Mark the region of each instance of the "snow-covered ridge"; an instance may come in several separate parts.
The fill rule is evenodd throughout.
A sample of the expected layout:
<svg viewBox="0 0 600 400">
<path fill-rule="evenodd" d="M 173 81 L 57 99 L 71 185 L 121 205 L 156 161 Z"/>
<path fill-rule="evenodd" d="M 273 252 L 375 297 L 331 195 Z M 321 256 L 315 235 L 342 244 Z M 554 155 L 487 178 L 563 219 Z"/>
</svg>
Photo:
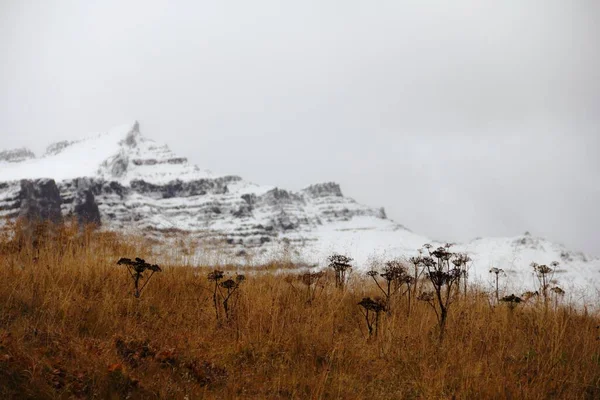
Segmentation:
<svg viewBox="0 0 600 400">
<path fill-rule="evenodd" d="M 101 177 L 108 180 L 115 180 L 126 185 L 133 180 L 143 180 L 150 183 L 163 184 L 175 179 L 184 180 L 204 179 L 212 175 L 207 171 L 202 171 L 182 157 L 177 156 L 165 145 L 159 145 L 152 140 L 142 136 L 139 130 L 139 123 L 133 122 L 80 140 L 56 142 L 48 146 L 43 157 L 20 157 L 18 165 L 2 164 L 0 170 L 0 181 L 5 181 L 46 177 L 60 181 L 82 177 Z M 153 168 L 159 164 L 161 168 Z"/>
<path fill-rule="evenodd" d="M 98 206 L 104 229 L 133 230 L 157 239 L 160 244 L 183 240 L 195 248 L 190 262 L 207 262 L 202 257 L 214 250 L 220 257 L 209 262 L 258 262 L 284 254 L 298 261 L 322 264 L 328 255 L 334 252 L 343 252 L 354 258 L 358 270 L 365 269 L 373 260 L 412 256 L 426 243 L 441 245 L 388 219 L 383 209 L 366 206 L 344 196 L 341 187 L 333 182 L 311 185 L 297 192 L 276 187 L 251 183 L 238 176 L 220 176 L 201 169 L 170 150 L 168 146 L 144 137 L 137 121 L 79 140 L 58 142 L 49 146 L 42 157 L 37 158 L 26 149 L 0 153 L 0 219 L 18 216 L 21 198 L 21 179 L 51 178 L 56 182 L 62 202 L 61 208 L 64 215 L 71 214 L 83 190 L 92 193 Z M 509 277 L 519 284 L 532 280 L 530 262 L 547 263 L 558 260 L 561 264 L 557 277 L 564 283 L 572 282 L 579 285 L 600 281 L 600 259 L 569 250 L 560 245 L 527 234 L 509 238 L 481 238 L 468 243 L 455 245 L 454 250 L 468 252 L 473 260 L 472 275 L 475 279 L 486 280 L 491 267 L 503 268 Z"/>
<path fill-rule="evenodd" d="M 58 154 L 68 147 L 75 143 L 74 141 L 69 141 L 63 140 L 65 141 L 61 141 L 53 143 L 47 146 L 44 156 L 47 157 L 53 156 Z"/>
</svg>

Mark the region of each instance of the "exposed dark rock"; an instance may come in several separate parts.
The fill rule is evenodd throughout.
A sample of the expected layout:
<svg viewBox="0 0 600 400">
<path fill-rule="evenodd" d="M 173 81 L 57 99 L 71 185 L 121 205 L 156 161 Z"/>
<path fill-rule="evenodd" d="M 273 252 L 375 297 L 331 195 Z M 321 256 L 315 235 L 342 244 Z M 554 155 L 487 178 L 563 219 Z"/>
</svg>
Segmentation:
<svg viewBox="0 0 600 400">
<path fill-rule="evenodd" d="M 230 176 L 213 179 L 203 179 L 188 181 L 175 180 L 163 185 L 152 184 L 142 180 L 133 180 L 130 184 L 132 189 L 139 193 L 152 196 L 154 198 L 162 198 L 185 197 L 210 194 L 223 194 L 228 193 L 227 185 L 241 178 Z"/>
<path fill-rule="evenodd" d="M 298 219 L 287 214 L 283 212 L 273 219 L 273 224 L 281 229 L 285 231 L 295 229 L 298 225 Z"/>
<path fill-rule="evenodd" d="M 123 186 L 117 182 L 112 181 L 108 183 L 109 184 L 101 187 L 105 190 L 102 191 L 105 193 L 112 193 L 116 194 L 122 198 L 124 195 L 127 189 Z"/>
<path fill-rule="evenodd" d="M 63 200 L 63 204 L 69 204 L 73 203 L 77 194 L 84 190 L 90 190 L 95 197 L 110 195 L 117 195 L 121 200 L 128 192 L 128 188 L 115 181 L 108 182 L 102 179 L 86 178 L 76 178 L 78 179 L 62 181 L 58 185 Z"/>
<path fill-rule="evenodd" d="M 110 160 L 105 163 L 109 170 L 111 175 L 112 176 L 117 178 L 123 176 L 127 172 L 129 161 L 129 157 L 125 154 L 118 154 Z"/>
<path fill-rule="evenodd" d="M 3 202 L 3 204 L 0 204 L 0 211 L 9 211 L 17 209 L 20 207 L 20 202 L 18 201 L 14 201 L 16 202 Z"/>
<path fill-rule="evenodd" d="M 152 166 L 160 164 L 169 164 L 173 165 L 180 164 L 184 164 L 188 162 L 187 158 L 179 157 L 175 158 L 171 158 L 166 160 L 157 161 L 159 160 L 153 159 L 136 159 L 132 160 L 133 164 L 137 166 L 145 165 L 148 166 Z"/>
<path fill-rule="evenodd" d="M 94 195 L 90 189 L 86 189 L 79 192 L 75 199 L 75 203 L 73 211 L 80 225 L 93 224 L 97 226 L 101 226 L 101 217 L 99 208 L 96 203 Z"/>
<path fill-rule="evenodd" d="M 278 205 L 297 203 L 304 204 L 304 199 L 300 195 L 284 190 L 277 188 L 275 188 L 262 195 L 257 198 L 257 202 L 264 204 L 273 206 Z"/>
<path fill-rule="evenodd" d="M 133 162 L 133 164 L 138 166 L 142 165 L 146 165 L 150 166 L 155 165 L 157 164 L 157 160 L 153 159 L 135 159 L 131 161 Z"/>
<path fill-rule="evenodd" d="M 304 189 L 303 192 L 308 195 L 312 197 L 321 197 L 330 196 L 343 197 L 343 195 L 340 187 L 338 183 L 332 182 L 328 182 L 326 183 L 314 184 Z"/>
<path fill-rule="evenodd" d="M 174 165 L 175 164 L 184 164 L 188 162 L 187 158 L 183 157 L 179 157 L 177 158 L 172 158 L 167 160 L 167 163 L 170 164 Z"/>
<path fill-rule="evenodd" d="M 140 135 L 139 127 L 139 123 L 140 122 L 136 121 L 124 140 L 125 144 L 130 147 L 136 147 L 137 145 L 137 139 Z"/>
<path fill-rule="evenodd" d="M 256 202 L 257 196 L 254 194 L 245 194 L 240 197 L 247 203 L 248 203 L 248 205 L 252 207 Z"/>
<path fill-rule="evenodd" d="M 62 221 L 61 204 L 62 202 L 58 188 L 53 179 L 38 179 L 36 180 L 21 180 L 21 189 L 19 197 L 20 203 L 20 207 L 19 218 L 25 220 L 34 222 L 49 221 L 53 223 L 59 223 Z"/>
<path fill-rule="evenodd" d="M 240 205 L 240 207 L 232 213 L 235 217 L 239 218 L 250 217 L 252 216 L 252 207 L 246 204 L 247 205 Z"/>
</svg>

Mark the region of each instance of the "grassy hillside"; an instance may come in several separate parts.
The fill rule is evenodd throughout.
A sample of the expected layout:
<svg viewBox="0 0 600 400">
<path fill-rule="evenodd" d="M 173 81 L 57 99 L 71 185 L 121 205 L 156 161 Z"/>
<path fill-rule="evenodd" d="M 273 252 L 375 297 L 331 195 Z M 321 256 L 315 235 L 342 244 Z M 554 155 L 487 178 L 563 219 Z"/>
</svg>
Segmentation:
<svg viewBox="0 0 600 400">
<path fill-rule="evenodd" d="M 456 298 L 450 309 L 444 339 L 440 340 L 435 312 L 427 303 L 414 299 L 409 313 L 406 296 L 396 296 L 389 312 L 381 312 L 378 334 L 370 336 L 359 303 L 366 296 L 376 297 L 380 292 L 370 277 L 352 274 L 345 290 L 336 289 L 332 274 L 320 278 L 311 302 L 306 285 L 295 275 L 250 272 L 229 298 L 227 319 L 219 296 L 216 311 L 213 303 L 214 283 L 206 279 L 212 268 L 162 265 L 138 298 L 133 297 L 133 281 L 125 265 L 115 264 L 122 257 L 142 257 L 152 263 L 152 255 L 141 241 L 113 234 L 88 232 L 80 236 L 73 228 L 64 227 L 41 238 L 35 250 L 18 231 L 0 240 L 0 398 L 270 398 L 490 399 L 600 399 L 600 318 L 564 305 L 544 307 L 540 302 L 521 303 L 512 311 L 504 304 L 491 306 L 490 295 L 471 288 Z"/>
</svg>

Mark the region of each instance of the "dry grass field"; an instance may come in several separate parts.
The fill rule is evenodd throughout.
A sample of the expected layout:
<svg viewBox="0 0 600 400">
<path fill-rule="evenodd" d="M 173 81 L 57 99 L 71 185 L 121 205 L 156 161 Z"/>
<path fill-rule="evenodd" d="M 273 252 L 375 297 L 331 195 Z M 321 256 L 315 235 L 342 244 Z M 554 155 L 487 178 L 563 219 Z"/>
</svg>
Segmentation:
<svg viewBox="0 0 600 400">
<path fill-rule="evenodd" d="M 140 257 L 152 262 L 152 255 L 142 241 L 114 234 L 88 231 L 80 235 L 75 228 L 65 226 L 40 239 L 35 248 L 23 240 L 18 230 L 0 239 L 0 399 L 96 398 L 101 399 L 213 399 L 243 398 L 276 399 L 600 399 L 600 320 L 597 315 L 563 305 L 546 309 L 538 302 L 521 303 L 512 311 L 504 304 L 490 306 L 489 295 L 473 287 L 457 298 L 450 308 L 444 338 L 440 340 L 435 312 L 427 303 L 414 300 L 409 313 L 406 297 L 396 297 L 389 313 L 383 311 L 377 335 L 370 336 L 359 303 L 366 296 L 376 297 L 379 291 L 370 277 L 351 272 L 348 285 L 342 290 L 335 287 L 333 275 L 321 277 L 310 302 L 307 286 L 292 274 L 248 273 L 229 299 L 227 319 L 219 296 L 214 307 L 214 282 L 207 279 L 213 268 L 162 264 L 138 299 L 133 294 L 133 280 L 125 265 L 116 265 L 120 257 Z M 227 270 L 223 279 L 236 274 Z"/>
</svg>

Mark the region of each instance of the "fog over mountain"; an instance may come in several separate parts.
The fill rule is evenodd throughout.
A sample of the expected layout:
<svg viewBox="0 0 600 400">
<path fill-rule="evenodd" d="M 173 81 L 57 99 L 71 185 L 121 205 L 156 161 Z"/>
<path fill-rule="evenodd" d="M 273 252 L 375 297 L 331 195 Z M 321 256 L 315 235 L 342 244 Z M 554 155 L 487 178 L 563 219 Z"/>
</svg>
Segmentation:
<svg viewBox="0 0 600 400">
<path fill-rule="evenodd" d="M 27 147 L 40 157 L 50 142 L 73 140 L 137 119 L 141 122 L 145 136 L 168 145 L 175 154 L 219 175 L 241 175 L 249 181 L 299 191 L 312 183 L 336 181 L 350 198 L 373 207 L 384 206 L 389 218 L 433 239 L 465 242 L 477 236 L 515 236 L 527 231 L 592 255 L 600 255 L 600 160 L 600 42 L 600 4 L 596 1 L 509 1 L 486 4 L 472 0 L 449 3 L 441 1 L 383 1 L 376 4 L 360 2 L 308 1 L 293 5 L 267 1 L 203 4 L 159 1 L 43 2 L 9 0 L 0 2 L 0 150 Z M 26 151 L 9 155 L 18 159 L 30 157 Z"/>
</svg>

